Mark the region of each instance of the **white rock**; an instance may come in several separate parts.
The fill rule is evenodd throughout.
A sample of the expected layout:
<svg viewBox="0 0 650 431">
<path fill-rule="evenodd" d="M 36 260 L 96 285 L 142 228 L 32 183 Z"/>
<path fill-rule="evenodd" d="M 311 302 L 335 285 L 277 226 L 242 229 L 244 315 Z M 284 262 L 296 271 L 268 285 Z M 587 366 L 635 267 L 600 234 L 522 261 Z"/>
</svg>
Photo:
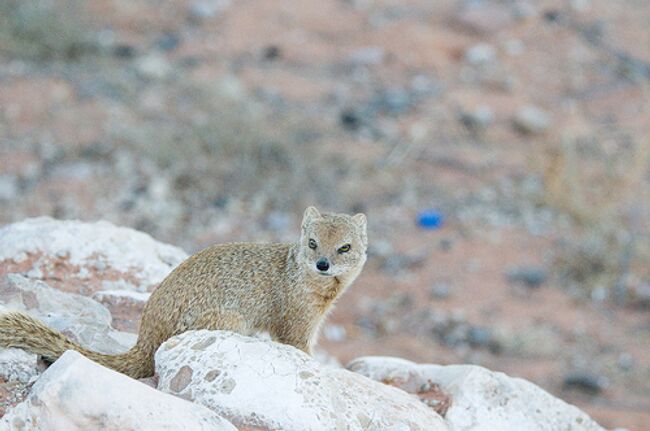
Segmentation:
<svg viewBox="0 0 650 431">
<path fill-rule="evenodd" d="M 172 66 L 164 55 L 157 53 L 150 53 L 138 59 L 135 63 L 137 71 L 143 78 L 150 79 L 162 79 L 168 76 L 172 70 Z"/>
<path fill-rule="evenodd" d="M 124 289 L 125 290 L 108 290 L 96 292 L 93 296 L 94 299 L 102 303 L 107 302 L 118 304 L 123 302 L 128 303 L 146 303 L 152 293 L 146 292 L 136 292 Z"/>
<path fill-rule="evenodd" d="M 62 292 L 50 287 L 42 281 L 32 280 L 17 274 L 8 274 L 0 283 L 0 304 L 8 309 L 26 312 L 43 321 L 46 325 L 63 332 L 73 340 L 85 347 L 105 353 L 116 353 L 125 351 L 135 343 L 136 335 L 116 331 L 110 327 L 112 318 L 109 312 L 104 306 L 89 298 L 75 294 Z"/>
<path fill-rule="evenodd" d="M 403 359 L 384 357 L 364 357 L 356 359 L 349 364 L 347 368 L 375 380 L 399 382 L 401 387 L 409 391 L 415 391 L 423 385 L 431 382 L 439 385 L 443 392 L 452 395 L 452 404 L 445 416 L 449 429 L 455 431 L 553 431 L 560 430 L 583 431 L 605 431 L 586 414 L 574 406 L 554 397 L 535 385 L 523 379 L 509 377 L 503 373 L 490 371 L 482 367 L 469 365 L 456 365 L 444 366 L 428 364 L 419 365 Z"/>
<path fill-rule="evenodd" d="M 137 282 L 137 287 L 142 290 L 152 287 L 162 281 L 174 267 L 187 258 L 187 254 L 179 248 L 155 241 L 150 235 L 127 228 L 118 227 L 108 222 L 85 223 L 77 221 L 60 221 L 45 217 L 39 217 L 8 225 L 0 228 L 0 262 L 7 260 L 24 259 L 26 255 L 41 255 L 52 260 L 65 257 L 70 264 L 95 268 L 99 265 L 128 276 Z M 35 265 L 46 264 L 38 261 Z"/>
<path fill-rule="evenodd" d="M 515 115 L 514 122 L 515 127 L 523 133 L 528 134 L 540 134 L 545 132 L 551 127 L 551 116 L 545 111 L 530 104 L 519 109 Z"/>
<path fill-rule="evenodd" d="M 72 351 L 68 351 L 37 380 L 27 400 L 10 410 L 0 421 L 0 429 L 68 431 L 87 430 L 194 430 L 237 431 L 234 426 L 207 408 L 161 392 L 121 374 L 103 367 Z"/>
<path fill-rule="evenodd" d="M 5 174 L 0 174 L 0 201 L 9 201 L 16 198 L 18 194 L 19 190 L 17 177 L 15 175 Z"/>
<path fill-rule="evenodd" d="M 231 0 L 198 0 L 191 3 L 189 10 L 190 17 L 199 20 L 211 18 L 223 12 L 231 6 Z"/>
<path fill-rule="evenodd" d="M 372 66 L 381 64 L 384 60 L 385 56 L 385 50 L 380 46 L 367 46 L 358 49 L 352 52 L 348 57 L 350 62 L 356 65 L 361 65 L 365 66 L 370 65 Z"/>
<path fill-rule="evenodd" d="M 496 56 L 496 52 L 495 48 L 491 45 L 486 43 L 479 43 L 469 48 L 465 53 L 465 59 L 471 64 L 477 65 L 494 62 Z"/>
<path fill-rule="evenodd" d="M 222 331 L 189 331 L 169 340 L 160 347 L 156 354 L 156 370 L 159 377 L 158 389 L 175 394 L 211 408 L 237 425 L 292 431 L 345 429 L 350 430 L 448 430 L 442 418 L 414 397 L 398 389 L 378 383 L 347 370 L 323 366 L 304 353 L 290 346 Z"/>
<path fill-rule="evenodd" d="M 21 349 L 10 348 L 8 349 L 0 349 L 0 377 L 7 381 L 17 381 L 26 383 L 39 374 L 40 370 L 38 366 L 38 360 L 37 355 L 27 352 Z"/>
</svg>

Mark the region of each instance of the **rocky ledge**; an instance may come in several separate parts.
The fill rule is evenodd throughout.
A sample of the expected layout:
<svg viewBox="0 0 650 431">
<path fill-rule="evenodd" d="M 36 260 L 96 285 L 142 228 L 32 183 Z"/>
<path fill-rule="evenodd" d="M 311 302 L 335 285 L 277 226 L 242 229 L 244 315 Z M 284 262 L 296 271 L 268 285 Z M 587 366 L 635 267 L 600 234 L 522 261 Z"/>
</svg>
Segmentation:
<svg viewBox="0 0 650 431">
<path fill-rule="evenodd" d="M 554 430 L 591 431 L 603 429 L 582 411 L 556 398 L 531 383 L 477 366 L 417 364 L 398 358 L 365 357 L 354 360 L 346 368 L 322 364 L 290 346 L 224 331 L 187 331 L 165 342 L 156 353 L 156 377 L 136 381 L 92 362 L 76 352 L 69 351 L 48 369 L 35 356 L 13 348 L 0 351 L 0 430 L 76 430 L 99 429 L 141 430 L 185 429 L 210 430 L 451 430 L 455 431 L 484 430 Z M 126 350 L 134 341 L 136 335 L 113 328 L 121 309 L 138 310 L 152 288 L 187 255 L 179 249 L 158 243 L 146 234 L 106 223 L 84 223 L 38 218 L 0 228 L 0 310 L 17 309 L 33 314 L 86 346 L 108 352 Z"/>
</svg>

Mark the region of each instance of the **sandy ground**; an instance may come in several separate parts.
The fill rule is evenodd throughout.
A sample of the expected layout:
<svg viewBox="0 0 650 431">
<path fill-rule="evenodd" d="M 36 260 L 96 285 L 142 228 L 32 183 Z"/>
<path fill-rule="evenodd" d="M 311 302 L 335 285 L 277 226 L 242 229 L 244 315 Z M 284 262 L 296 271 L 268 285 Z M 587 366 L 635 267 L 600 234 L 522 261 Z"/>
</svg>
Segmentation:
<svg viewBox="0 0 650 431">
<path fill-rule="evenodd" d="M 641 430 L 650 422 L 650 316 L 646 305 L 588 294 L 596 287 L 589 281 L 571 287 L 553 264 L 561 240 L 574 242 L 584 213 L 598 221 L 613 217 L 625 233 L 633 213 L 641 243 L 647 240 L 648 180 L 642 145 L 650 134 L 648 83 L 650 76 L 650 6 L 642 1 L 372 1 L 183 1 L 173 2 L 97 0 L 80 17 L 101 39 L 97 51 L 75 58 L 25 58 L 6 38 L 0 49 L 0 222 L 6 223 L 37 215 L 94 220 L 102 218 L 149 232 L 157 238 L 195 251 L 215 242 L 288 240 L 295 237 L 301 209 L 310 204 L 345 212 L 366 211 L 370 225 L 370 258 L 363 274 L 339 304 L 323 334 L 321 347 L 344 362 L 361 355 L 394 355 L 421 362 L 479 364 L 530 380 L 584 409 L 605 426 Z M 446 217 L 442 228 L 427 231 L 417 225 L 418 212 L 433 207 Z M 139 309 L 112 310 L 119 329 L 136 330 Z M 514 120 L 528 104 L 543 111 L 523 127 L 514 125 Z M 632 265 L 631 283 L 649 283 L 642 261 Z M 79 28 L 75 12 L 63 13 L 63 25 Z M 529 276 L 543 274 L 540 284 L 511 275 L 518 271 Z"/>
</svg>

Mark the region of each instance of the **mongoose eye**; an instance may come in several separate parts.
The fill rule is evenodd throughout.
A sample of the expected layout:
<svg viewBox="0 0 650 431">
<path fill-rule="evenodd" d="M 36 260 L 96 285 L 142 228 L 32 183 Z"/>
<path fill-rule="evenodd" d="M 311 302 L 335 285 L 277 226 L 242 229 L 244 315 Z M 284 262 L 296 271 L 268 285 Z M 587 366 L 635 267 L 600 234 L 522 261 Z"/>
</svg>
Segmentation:
<svg viewBox="0 0 650 431">
<path fill-rule="evenodd" d="M 317 248 L 317 244 L 315 240 L 311 239 L 309 239 L 309 248 L 314 249 L 316 249 Z"/>
<path fill-rule="evenodd" d="M 346 244 L 344 245 L 338 249 L 338 253 L 340 254 L 345 253 L 351 250 L 351 246 L 350 244 Z"/>
</svg>

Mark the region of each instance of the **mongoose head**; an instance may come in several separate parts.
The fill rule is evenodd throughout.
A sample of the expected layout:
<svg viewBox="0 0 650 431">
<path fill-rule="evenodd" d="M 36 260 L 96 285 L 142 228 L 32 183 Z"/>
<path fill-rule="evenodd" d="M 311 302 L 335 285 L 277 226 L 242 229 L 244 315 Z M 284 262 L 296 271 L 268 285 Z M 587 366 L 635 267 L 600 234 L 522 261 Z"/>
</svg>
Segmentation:
<svg viewBox="0 0 650 431">
<path fill-rule="evenodd" d="M 353 216 L 343 214 L 321 213 L 314 207 L 309 207 L 305 211 L 302 223 L 302 230 L 300 244 L 300 261 L 308 270 L 320 275 L 333 277 L 342 275 L 352 271 L 358 271 L 365 263 L 367 246 L 366 219 L 365 215 L 360 213 Z"/>
</svg>

